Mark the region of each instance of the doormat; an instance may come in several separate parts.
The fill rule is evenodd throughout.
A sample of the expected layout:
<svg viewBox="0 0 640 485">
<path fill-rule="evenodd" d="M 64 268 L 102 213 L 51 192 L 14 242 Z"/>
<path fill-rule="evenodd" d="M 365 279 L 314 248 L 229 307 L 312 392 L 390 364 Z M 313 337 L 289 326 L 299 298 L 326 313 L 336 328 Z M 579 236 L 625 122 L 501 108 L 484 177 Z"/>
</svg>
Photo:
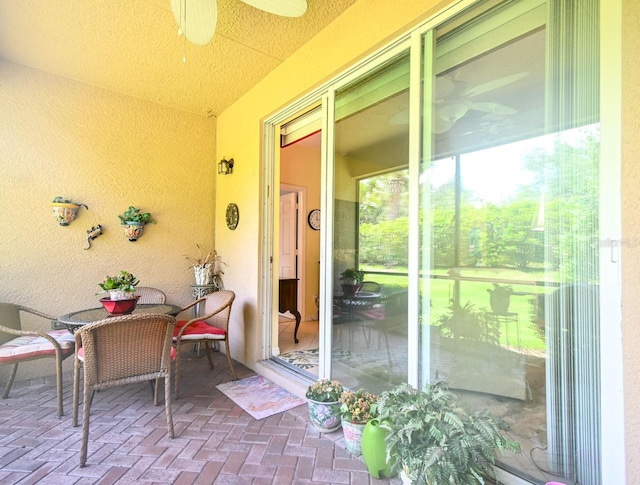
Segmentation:
<svg viewBox="0 0 640 485">
<path fill-rule="evenodd" d="M 217 385 L 216 388 L 232 400 L 255 419 L 259 420 L 291 409 L 306 403 L 306 401 L 297 397 L 260 375 L 256 375 L 245 379 Z"/>
</svg>

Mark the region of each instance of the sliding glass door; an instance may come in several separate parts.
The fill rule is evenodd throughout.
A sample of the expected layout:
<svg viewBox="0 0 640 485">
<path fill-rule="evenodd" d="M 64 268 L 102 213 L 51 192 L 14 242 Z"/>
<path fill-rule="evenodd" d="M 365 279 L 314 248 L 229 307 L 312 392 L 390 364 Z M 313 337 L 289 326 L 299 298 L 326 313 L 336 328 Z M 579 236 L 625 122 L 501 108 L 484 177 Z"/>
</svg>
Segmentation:
<svg viewBox="0 0 640 485">
<path fill-rule="evenodd" d="M 365 75 L 337 90 L 335 97 L 335 140 L 333 176 L 333 300 L 331 320 L 332 328 L 332 376 L 351 388 L 366 388 L 373 392 L 381 392 L 394 383 L 407 382 L 408 277 L 408 154 L 409 60 L 408 51 L 403 51 Z"/>
<path fill-rule="evenodd" d="M 508 422 L 524 453 L 501 458 L 502 465 L 531 480 L 600 484 L 600 409 L 599 286 L 598 263 L 599 154 L 597 2 L 523 0 L 512 2 L 487 2 L 443 24 L 425 36 L 423 66 L 425 113 L 420 191 L 421 211 L 421 275 L 426 291 L 421 294 L 421 384 L 443 380 L 474 410 L 486 410 Z"/>
<path fill-rule="evenodd" d="M 330 358 L 330 376 L 348 386 L 380 393 L 404 381 L 420 387 L 443 380 L 472 411 L 486 411 L 508 422 L 524 453 L 500 457 L 500 466 L 532 482 L 555 481 L 596 485 L 600 480 L 599 220 L 599 157 L 598 0 L 488 0 L 420 32 L 421 48 L 398 47 L 373 61 L 372 67 L 337 84 L 328 101 L 332 126 L 328 134 L 331 164 L 328 168 L 330 229 L 325 255 L 331 266 L 330 311 L 322 325 L 330 327 L 323 345 Z"/>
</svg>

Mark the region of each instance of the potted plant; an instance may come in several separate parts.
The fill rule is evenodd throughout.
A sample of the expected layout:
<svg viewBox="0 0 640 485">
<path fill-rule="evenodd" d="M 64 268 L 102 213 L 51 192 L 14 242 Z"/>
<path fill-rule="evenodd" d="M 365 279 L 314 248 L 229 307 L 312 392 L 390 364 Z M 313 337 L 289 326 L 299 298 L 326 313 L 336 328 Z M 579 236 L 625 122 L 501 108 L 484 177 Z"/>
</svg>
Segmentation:
<svg viewBox="0 0 640 485">
<path fill-rule="evenodd" d="M 364 280 L 365 272 L 354 268 L 346 268 L 341 274 L 340 281 L 342 289 L 344 295 L 349 296 L 354 296 L 356 292 L 360 289 L 361 284 Z"/>
<path fill-rule="evenodd" d="M 485 310 L 477 310 L 471 302 L 467 301 L 463 307 L 458 302 L 453 302 L 449 308 L 449 313 L 442 315 L 438 320 L 439 327 L 443 335 L 449 337 L 478 341 L 483 341 L 497 344 L 499 341 L 499 327 L 498 322 L 494 319 L 489 318 Z"/>
<path fill-rule="evenodd" d="M 140 210 L 133 206 L 130 206 L 124 213 L 118 216 L 124 229 L 125 236 L 131 241 L 136 241 L 138 237 L 142 234 L 145 225 L 149 223 L 156 223 L 152 218 L 150 213 L 141 213 Z"/>
<path fill-rule="evenodd" d="M 346 390 L 341 394 L 339 399 L 340 403 L 341 421 L 347 450 L 355 455 L 362 455 L 361 441 L 363 432 L 367 422 L 377 416 L 377 406 L 378 396 L 360 389 L 356 391 Z"/>
<path fill-rule="evenodd" d="M 135 276 L 126 271 L 122 271 L 118 276 L 106 276 L 103 282 L 98 284 L 103 290 L 95 294 L 109 293 L 109 298 L 102 298 L 100 300 L 107 312 L 113 315 L 127 314 L 132 312 L 135 308 L 137 303 L 137 299 L 134 295 L 136 286 L 139 282 Z"/>
<path fill-rule="evenodd" d="M 185 257 L 194 271 L 195 283 L 197 285 L 214 285 L 216 290 L 221 290 L 225 288 L 222 280 L 223 271 L 221 266 L 225 264 L 215 250 L 204 255 L 203 251 L 199 245 L 196 245 L 200 252 L 197 258 L 186 256 Z"/>
<path fill-rule="evenodd" d="M 492 477 L 494 464 L 497 457 L 495 450 L 521 452 L 519 443 L 503 435 L 510 427 L 502 420 L 494 418 L 486 412 L 469 413 L 462 407 L 457 398 L 442 382 L 418 390 L 405 383 L 381 394 L 378 406 L 380 426 L 387 430 L 386 449 L 394 469 L 400 469 L 404 481 L 409 480 L 415 483 L 437 484 L 452 483 L 463 485 L 484 483 L 483 477 Z"/>
<path fill-rule="evenodd" d="M 82 206 L 88 211 L 88 206 L 82 203 L 75 202 L 70 199 L 65 199 L 59 196 L 56 196 L 51 203 L 52 213 L 57 222 L 62 226 L 68 226 L 77 216 L 79 210 Z"/>
<path fill-rule="evenodd" d="M 340 410 L 341 406 L 339 399 L 342 394 L 344 389 L 341 383 L 335 380 L 321 379 L 308 387 L 305 397 L 308 399 L 309 417 L 312 426 L 319 431 L 326 433 L 335 431 L 341 427 L 341 414 Z"/>
<path fill-rule="evenodd" d="M 111 300 L 117 300 L 132 299 L 139 281 L 134 275 L 126 271 L 122 271 L 118 276 L 106 276 L 103 282 L 98 284 L 102 289 L 102 291 L 95 294 L 109 293 Z"/>
</svg>

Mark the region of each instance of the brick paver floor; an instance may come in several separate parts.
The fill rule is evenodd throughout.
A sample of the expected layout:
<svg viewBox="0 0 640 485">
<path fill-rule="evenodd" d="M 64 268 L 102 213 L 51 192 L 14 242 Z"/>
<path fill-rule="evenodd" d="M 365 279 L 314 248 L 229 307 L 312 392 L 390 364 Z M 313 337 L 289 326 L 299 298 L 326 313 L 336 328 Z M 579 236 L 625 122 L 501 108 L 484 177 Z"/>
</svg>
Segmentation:
<svg viewBox="0 0 640 485">
<path fill-rule="evenodd" d="M 59 419 L 56 415 L 55 379 L 51 377 L 16 383 L 9 399 L 0 400 L 0 484 L 109 484 L 113 483 L 202 484 L 370 484 L 400 483 L 399 479 L 374 479 L 369 475 L 361 458 L 352 456 L 344 447 L 341 431 L 322 435 L 309 425 L 306 405 L 257 421 L 215 388 L 217 384 L 231 380 L 224 355 L 215 353 L 214 369 L 210 370 L 205 359 L 192 357 L 183 359 L 180 399 L 173 402 L 175 439 L 168 438 L 163 404 L 153 407 L 150 386 L 141 383 L 97 392 L 92 403 L 89 448 L 86 468 L 78 467 L 82 427 L 71 426 L 72 370 L 64 375 L 64 397 L 65 415 Z M 255 373 L 238 363 L 236 368 L 240 379 Z"/>
</svg>

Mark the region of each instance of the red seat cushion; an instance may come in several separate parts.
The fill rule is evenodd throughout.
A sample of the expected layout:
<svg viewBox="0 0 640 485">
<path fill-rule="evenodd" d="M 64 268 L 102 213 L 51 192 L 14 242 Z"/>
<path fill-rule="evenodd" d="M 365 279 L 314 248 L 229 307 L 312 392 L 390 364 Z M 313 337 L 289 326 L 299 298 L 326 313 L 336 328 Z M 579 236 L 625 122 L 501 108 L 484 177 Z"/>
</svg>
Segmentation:
<svg viewBox="0 0 640 485">
<path fill-rule="evenodd" d="M 208 324 L 204 321 L 197 321 L 188 326 L 181 338 L 186 340 L 193 339 L 191 340 L 202 339 L 222 339 L 226 335 L 226 331 Z M 188 321 L 186 320 L 182 320 L 177 322 L 174 332 L 174 340 L 180 331 Z"/>
</svg>

